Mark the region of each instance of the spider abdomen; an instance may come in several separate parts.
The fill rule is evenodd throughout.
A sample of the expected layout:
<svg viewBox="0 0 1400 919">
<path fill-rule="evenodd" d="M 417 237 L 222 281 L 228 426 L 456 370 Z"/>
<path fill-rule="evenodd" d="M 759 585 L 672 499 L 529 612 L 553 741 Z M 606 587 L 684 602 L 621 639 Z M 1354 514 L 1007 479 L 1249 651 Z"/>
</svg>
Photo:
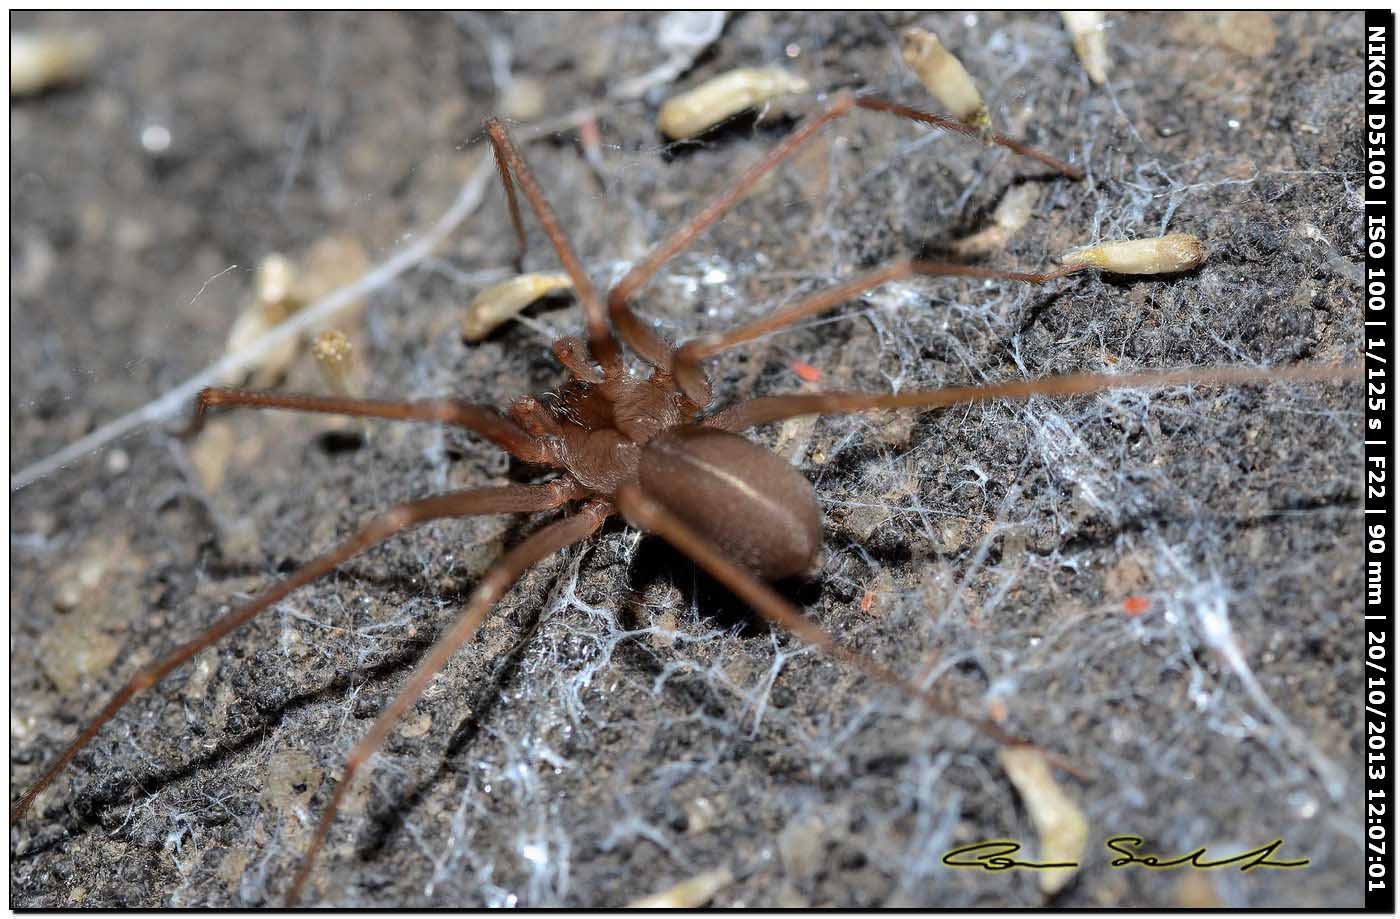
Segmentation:
<svg viewBox="0 0 1400 919">
<path fill-rule="evenodd" d="M 669 428 L 655 437 L 644 447 L 638 472 L 642 490 L 704 535 L 710 541 L 763 578 L 771 581 L 803 573 L 812 568 L 821 547 L 821 515 L 811 484 L 799 471 L 774 453 L 738 435 L 715 428 L 687 425 Z"/>
</svg>

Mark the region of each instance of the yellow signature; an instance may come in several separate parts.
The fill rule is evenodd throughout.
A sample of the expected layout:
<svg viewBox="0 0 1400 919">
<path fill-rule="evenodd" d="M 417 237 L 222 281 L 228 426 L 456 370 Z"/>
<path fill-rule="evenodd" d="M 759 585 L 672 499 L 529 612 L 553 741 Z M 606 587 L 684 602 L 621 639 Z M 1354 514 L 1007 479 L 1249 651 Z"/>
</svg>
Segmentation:
<svg viewBox="0 0 1400 919">
<path fill-rule="evenodd" d="M 1207 849 L 1204 845 L 1182 855 L 1170 857 L 1139 852 L 1146 840 L 1135 835 L 1119 835 L 1105 839 L 1105 846 L 1118 856 L 1109 863 L 1111 867 L 1120 868 L 1135 865 L 1158 870 L 1171 869 L 1188 866 L 1205 871 L 1237 864 L 1242 873 L 1258 868 L 1295 869 L 1309 865 L 1309 859 L 1273 860 L 1272 856 L 1285 844 L 1281 838 L 1247 851 L 1221 858 L 1210 859 L 1206 857 Z M 942 858 L 942 862 L 950 867 L 977 868 L 992 872 L 1016 869 L 1047 870 L 1079 867 L 1078 862 L 1038 862 L 1021 860 L 1014 857 L 1022 849 L 1021 844 L 1011 840 L 987 840 L 949 850 Z"/>
</svg>

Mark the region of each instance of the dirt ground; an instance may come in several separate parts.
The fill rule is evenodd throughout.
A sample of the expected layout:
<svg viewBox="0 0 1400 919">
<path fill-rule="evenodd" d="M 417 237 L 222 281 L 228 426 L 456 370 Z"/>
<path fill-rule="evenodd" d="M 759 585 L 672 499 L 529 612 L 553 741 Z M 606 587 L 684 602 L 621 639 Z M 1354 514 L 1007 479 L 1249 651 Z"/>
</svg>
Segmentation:
<svg viewBox="0 0 1400 919">
<path fill-rule="evenodd" d="M 617 906 L 710 871 L 728 872 L 711 901 L 720 906 L 1360 906 L 1360 391 L 1354 383 L 1167 390 L 775 425 L 756 433 L 811 477 L 825 513 L 825 557 L 817 574 L 781 588 L 814 619 L 900 674 L 929 680 L 1080 767 L 1057 778 L 1090 821 L 1089 847 L 1074 883 L 1048 899 L 1033 873 L 946 868 L 942 853 L 978 839 L 1012 838 L 1037 855 L 1037 830 L 989 740 L 774 634 L 682 559 L 616 522 L 594 541 L 532 570 L 407 717 L 344 807 L 314 876 L 314 901 L 337 906 Z M 592 276 L 605 285 L 819 104 L 819 94 L 850 86 L 936 109 L 898 57 L 903 26 L 933 28 L 979 81 L 998 129 L 1086 167 L 1085 181 L 1051 177 L 1039 164 L 870 111 L 842 119 L 643 290 L 638 309 L 673 340 L 727 327 L 893 257 L 936 253 L 986 225 L 1003 193 L 1030 182 L 1040 190 L 1029 224 L 982 263 L 1033 270 L 1092 240 L 1192 231 L 1210 247 L 1205 267 L 1174 278 L 1073 277 L 1044 287 L 929 279 L 891 284 L 800 328 L 764 339 L 714 363 L 724 400 L 821 386 L 885 391 L 1085 370 L 1343 362 L 1358 349 L 1361 271 L 1360 15 L 1110 15 L 1110 84 L 1089 83 L 1056 14 L 737 14 L 678 78 L 665 79 L 656 15 L 14 14 L 15 28 L 97 29 L 103 48 L 86 80 L 11 105 L 11 474 L 168 390 L 219 358 L 265 258 L 350 239 L 374 265 L 420 236 L 448 207 L 481 162 L 484 118 L 505 111 Z M 349 751 L 494 558 L 540 522 L 495 517 L 431 525 L 387 543 L 285 601 L 130 704 L 9 834 L 12 907 L 276 905 Z M 194 443 L 174 437 L 182 419 L 147 426 L 11 495 L 11 796 L 20 791 L 136 669 L 392 503 L 450 488 L 539 478 L 470 437 L 424 425 L 373 424 L 368 434 L 284 413 L 226 414 Z M 457 332 L 464 303 L 511 272 L 513 242 L 500 189 L 494 187 L 430 257 L 374 292 L 352 331 L 372 395 L 507 400 L 560 385 L 547 336 L 581 328 L 574 301 L 558 298 L 470 347 Z M 746 115 L 691 144 L 667 145 L 654 120 L 666 95 L 735 67 L 782 64 L 814 87 L 762 121 Z M 1104 839 L 1140 835 L 1148 852 L 1232 854 L 1280 839 L 1302 870 L 1155 871 L 1111 867 Z M 596 169 L 569 128 L 530 130 L 592 105 L 603 141 Z M 555 270 L 558 261 L 532 218 L 529 270 Z M 282 386 L 320 391 L 315 365 L 300 356 Z M 619 88 L 650 75 L 653 86 L 630 99 Z"/>
</svg>

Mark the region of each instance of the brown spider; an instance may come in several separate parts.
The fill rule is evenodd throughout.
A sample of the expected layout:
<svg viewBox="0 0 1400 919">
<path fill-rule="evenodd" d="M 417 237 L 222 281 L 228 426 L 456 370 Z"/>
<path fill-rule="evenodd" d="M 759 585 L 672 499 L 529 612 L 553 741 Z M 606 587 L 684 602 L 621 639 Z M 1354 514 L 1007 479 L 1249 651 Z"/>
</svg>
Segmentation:
<svg viewBox="0 0 1400 919">
<path fill-rule="evenodd" d="M 700 364 L 720 352 L 846 302 L 862 292 L 903 276 L 926 274 L 1044 283 L 1091 267 L 1080 263 L 1044 273 L 1023 273 L 932 261 L 898 261 L 804 299 L 765 318 L 673 348 L 637 319 L 627 302 L 667 261 L 685 248 L 826 124 L 858 108 L 881 111 L 970 136 L 981 135 L 956 121 L 869 96 L 840 93 L 667 240 L 600 299 L 528 167 L 498 120 L 487 125 L 523 258 L 525 235 L 514 185 L 519 184 L 564 265 L 585 313 L 588 339 L 564 338 L 554 342 L 553 353 L 571 375 L 551 407 L 532 396 L 521 397 L 504 416 L 492 407 L 447 400 L 400 402 L 208 388 L 197 399 L 194 431 L 210 406 L 235 406 L 453 424 L 474 432 L 523 462 L 556 468 L 561 475 L 545 484 L 462 490 L 405 503 L 369 520 L 352 536 L 133 676 L 33 785 L 12 804 L 11 819 L 16 821 L 80 750 L 132 698 L 297 589 L 333 571 L 338 565 L 407 528 L 448 517 L 551 511 L 578 501 L 577 511 L 538 530 L 489 567 L 457 621 L 445 631 L 347 758 L 343 779 L 337 783 L 286 897 L 296 902 L 337 812 L 357 773 L 452 655 L 478 631 L 487 613 L 529 567 L 592 534 L 615 512 L 680 549 L 770 621 L 875 679 L 908 693 L 938 713 L 965 720 L 1001 744 L 1027 743 L 989 720 L 978 718 L 837 642 L 765 583 L 810 570 L 821 548 L 821 516 L 811 485 L 794 467 L 739 433 L 755 426 L 797 416 L 905 408 L 930 408 L 1041 395 L 1065 397 L 1112 389 L 1194 383 L 1230 384 L 1288 379 L 1329 379 L 1348 374 L 1351 368 L 1303 367 L 1286 370 L 1215 369 L 1117 375 L 1080 374 L 993 385 L 881 394 L 831 392 L 753 399 L 713 411 L 711 386 Z M 1078 169 L 995 133 L 988 140 L 1045 163 L 1068 178 L 1082 177 Z M 614 331 L 652 370 L 646 378 L 628 372 Z"/>
</svg>

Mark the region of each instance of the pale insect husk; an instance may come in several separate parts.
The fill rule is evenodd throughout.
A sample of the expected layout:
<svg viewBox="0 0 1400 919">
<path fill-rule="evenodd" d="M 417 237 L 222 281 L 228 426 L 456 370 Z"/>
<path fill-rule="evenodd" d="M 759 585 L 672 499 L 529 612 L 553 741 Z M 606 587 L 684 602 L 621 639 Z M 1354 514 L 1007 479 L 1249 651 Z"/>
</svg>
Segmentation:
<svg viewBox="0 0 1400 919">
<path fill-rule="evenodd" d="M 469 341 L 480 341 L 502 324 L 519 313 L 532 303 L 554 293 L 573 288 L 568 274 L 549 272 L 520 275 L 483 290 L 468 305 L 462 320 L 462 336 Z"/>
<path fill-rule="evenodd" d="M 744 110 L 757 107 L 782 96 L 806 92 L 810 87 L 804 79 L 779 68 L 740 68 L 717 76 L 684 93 L 666 100 L 658 115 L 658 128 L 671 139 L 685 139 L 697 136 Z"/>
<path fill-rule="evenodd" d="M 1066 29 L 1070 33 L 1075 51 L 1091 81 L 1100 87 L 1106 82 L 1108 66 L 1107 35 L 1103 28 L 1105 19 L 1103 11 L 1062 11 L 1061 16 Z"/>
<path fill-rule="evenodd" d="M 965 257 L 986 254 L 1004 247 L 1013 235 L 1021 230 L 1029 221 L 1040 194 L 1040 188 L 1030 182 L 1013 187 L 1005 193 L 994 211 L 992 225 L 954 243 L 951 248 L 955 254 Z"/>
<path fill-rule="evenodd" d="M 1082 811 L 1055 781 L 1043 753 L 1032 747 L 1003 747 L 999 752 L 999 758 L 1006 773 L 1016 788 L 1037 830 L 1038 850 L 1035 860 L 1040 863 L 1073 866 L 1041 869 L 1036 872 L 1043 893 L 1052 895 L 1062 889 L 1074 878 L 1086 850 L 1089 828 Z"/>
<path fill-rule="evenodd" d="M 314 341 L 312 351 L 323 380 L 330 391 L 338 396 L 354 398 L 360 395 L 351 374 L 354 357 L 353 347 L 347 335 L 342 331 L 335 329 L 328 329 L 321 332 Z"/>
<path fill-rule="evenodd" d="M 694 909 L 707 903 L 718 892 L 733 881 L 732 872 L 726 868 L 721 868 L 703 873 L 681 882 L 662 892 L 637 899 L 627 904 L 627 908 L 646 909 L 668 908 L 677 909 Z"/>
<path fill-rule="evenodd" d="M 257 267 L 254 284 L 255 292 L 238 315 L 230 331 L 226 346 L 227 353 L 238 352 L 285 320 L 301 307 L 293 293 L 296 270 L 290 259 L 278 252 L 265 257 Z M 255 366 L 226 378 L 225 382 L 236 385 L 245 382 L 258 387 L 270 386 L 286 373 L 295 360 L 299 346 L 297 340 L 289 339 L 270 352 Z"/>
<path fill-rule="evenodd" d="M 98 54 L 100 43 L 96 33 L 85 31 L 72 32 L 12 33 L 10 39 L 10 94 L 12 98 L 36 94 L 50 88 L 77 82 L 87 75 Z"/>
<path fill-rule="evenodd" d="M 355 280 L 367 270 L 368 258 L 360 244 L 349 238 L 327 237 L 317 241 L 296 260 L 281 253 L 269 253 L 257 265 L 252 295 L 244 305 L 231 328 L 226 346 L 226 353 L 238 353 L 262 336 L 329 292 Z M 289 339 L 264 354 L 257 363 L 225 377 L 223 383 L 264 388 L 274 385 L 290 372 L 309 337 Z M 353 335 L 361 323 L 366 301 L 358 297 L 334 322 L 334 326 Z"/>
<path fill-rule="evenodd" d="M 904 62 L 947 112 L 965 124 L 981 129 L 989 126 L 990 118 L 980 93 L 968 72 L 958 58 L 944 47 L 936 34 L 917 27 L 911 27 L 902 32 L 901 51 Z"/>
<path fill-rule="evenodd" d="M 1207 257 L 1207 249 L 1197 237 L 1186 233 L 1172 233 L 1164 236 L 1144 239 L 1105 242 L 1088 248 L 1072 251 L 1061 258 L 1061 264 L 1087 264 L 1104 271 L 1120 274 L 1138 275 L 1170 274 L 1191 270 L 1203 264 Z"/>
</svg>

